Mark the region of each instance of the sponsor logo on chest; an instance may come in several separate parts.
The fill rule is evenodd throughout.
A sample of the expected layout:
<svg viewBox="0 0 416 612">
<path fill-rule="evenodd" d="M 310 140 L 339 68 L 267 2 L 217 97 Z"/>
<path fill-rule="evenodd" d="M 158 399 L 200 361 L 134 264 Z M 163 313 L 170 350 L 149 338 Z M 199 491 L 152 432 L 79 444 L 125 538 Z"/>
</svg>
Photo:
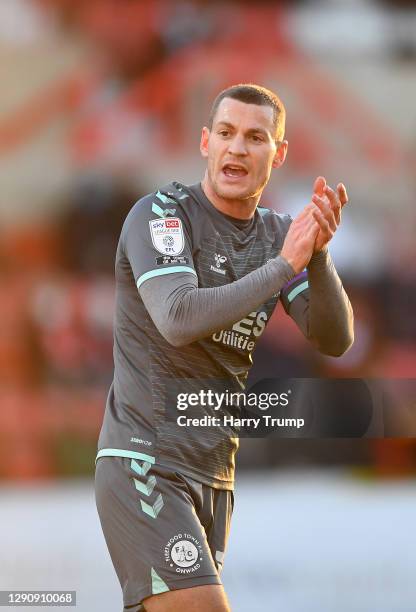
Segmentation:
<svg viewBox="0 0 416 612">
<path fill-rule="evenodd" d="M 254 311 L 233 325 L 231 329 L 225 330 L 221 330 L 212 335 L 212 340 L 217 343 L 244 351 L 251 352 L 254 348 L 257 340 L 264 331 L 268 317 L 265 311 Z"/>
</svg>

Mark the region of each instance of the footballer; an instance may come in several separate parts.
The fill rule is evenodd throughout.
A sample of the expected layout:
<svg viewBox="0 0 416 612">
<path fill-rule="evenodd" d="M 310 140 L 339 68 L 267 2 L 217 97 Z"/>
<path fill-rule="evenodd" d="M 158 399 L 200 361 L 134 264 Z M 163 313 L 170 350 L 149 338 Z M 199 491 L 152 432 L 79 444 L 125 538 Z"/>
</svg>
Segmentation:
<svg viewBox="0 0 416 612">
<path fill-rule="evenodd" d="M 207 164 L 203 181 L 188 186 L 175 181 L 142 198 L 133 206 L 123 225 L 116 255 L 116 297 L 114 339 L 114 378 L 109 391 L 96 460 L 96 502 L 105 539 L 123 591 L 124 612 L 229 612 L 230 606 L 220 579 L 233 509 L 234 460 L 239 441 L 226 426 L 205 428 L 179 426 L 171 417 L 176 395 L 244 391 L 255 345 L 279 301 L 304 334 L 322 354 L 341 356 L 353 342 L 353 311 L 330 256 L 327 246 L 340 224 L 342 207 L 347 203 L 347 191 L 341 182 L 333 190 L 321 176 L 316 179 L 309 202 L 295 219 L 260 206 L 260 199 L 272 171 L 283 165 L 289 143 L 284 139 L 285 109 L 276 93 L 252 83 L 226 88 L 215 98 L 207 125 L 202 129 L 200 151 Z M 210 411 L 208 406 L 198 405 L 200 417 Z"/>
</svg>

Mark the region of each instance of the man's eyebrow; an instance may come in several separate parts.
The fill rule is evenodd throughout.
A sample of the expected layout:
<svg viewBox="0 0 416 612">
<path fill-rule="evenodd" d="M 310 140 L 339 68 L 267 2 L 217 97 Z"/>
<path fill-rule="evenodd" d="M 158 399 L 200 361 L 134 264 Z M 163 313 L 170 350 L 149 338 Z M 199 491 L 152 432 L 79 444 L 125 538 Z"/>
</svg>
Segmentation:
<svg viewBox="0 0 416 612">
<path fill-rule="evenodd" d="M 268 133 L 264 128 L 258 127 L 256 128 L 249 128 L 246 133 L 260 133 L 267 137 Z M 234 125 L 224 120 L 222 120 L 217 123 L 217 127 L 221 125 L 230 128 L 234 129 L 235 127 Z"/>
<path fill-rule="evenodd" d="M 230 128 L 234 128 L 234 125 L 226 121 L 222 121 L 224 120 L 217 122 L 217 126 L 222 125 Z"/>
<path fill-rule="evenodd" d="M 256 128 L 251 128 L 246 131 L 249 133 L 258 133 L 262 134 L 266 136 L 268 135 L 268 132 L 264 129 L 260 127 Z"/>
</svg>

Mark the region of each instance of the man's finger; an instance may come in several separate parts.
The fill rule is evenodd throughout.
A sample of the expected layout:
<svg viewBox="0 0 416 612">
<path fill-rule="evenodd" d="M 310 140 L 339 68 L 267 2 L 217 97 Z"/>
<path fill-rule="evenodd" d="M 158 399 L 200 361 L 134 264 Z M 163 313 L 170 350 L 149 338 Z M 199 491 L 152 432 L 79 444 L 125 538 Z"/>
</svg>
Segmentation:
<svg viewBox="0 0 416 612">
<path fill-rule="evenodd" d="M 348 202 L 348 197 L 346 189 L 342 182 L 337 185 L 337 190 L 339 199 L 342 207 Z"/>
<path fill-rule="evenodd" d="M 338 222 L 337 219 L 337 211 L 332 208 L 331 204 L 327 202 L 324 198 L 319 198 L 315 193 L 312 198 L 314 204 L 320 211 L 324 217 L 327 221 L 332 231 L 336 231 Z"/>
<path fill-rule="evenodd" d="M 326 180 L 324 177 L 320 176 L 318 177 L 317 177 L 314 183 L 313 190 L 313 192 L 319 196 L 321 196 L 324 194 L 324 190 L 326 185 Z"/>
<path fill-rule="evenodd" d="M 329 201 L 332 210 L 335 210 L 340 208 L 340 201 L 338 193 L 334 191 L 331 187 L 327 186 L 326 186 L 324 190 L 324 192 Z"/>
<path fill-rule="evenodd" d="M 339 196 L 338 191 L 336 192 L 328 186 L 326 186 L 324 191 L 326 196 L 328 199 L 332 210 L 334 214 L 337 225 L 340 223 L 342 205 Z"/>
<path fill-rule="evenodd" d="M 319 209 L 317 209 L 312 212 L 312 214 L 314 218 L 317 222 L 327 242 L 333 237 L 334 233 L 325 217 L 324 216 Z"/>
<path fill-rule="evenodd" d="M 312 214 L 310 214 L 308 225 L 305 227 L 304 232 L 304 236 L 305 236 L 312 238 L 314 242 L 315 241 L 320 229 L 320 225 L 319 224 L 315 218 L 312 211 Z"/>
</svg>

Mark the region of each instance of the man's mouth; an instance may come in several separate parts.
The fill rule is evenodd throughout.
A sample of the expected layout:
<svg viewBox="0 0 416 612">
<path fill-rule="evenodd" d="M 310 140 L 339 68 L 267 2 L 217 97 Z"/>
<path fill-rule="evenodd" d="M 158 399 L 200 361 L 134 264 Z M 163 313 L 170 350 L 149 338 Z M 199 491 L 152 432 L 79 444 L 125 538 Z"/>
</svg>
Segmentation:
<svg viewBox="0 0 416 612">
<path fill-rule="evenodd" d="M 222 169 L 223 172 L 227 177 L 238 178 L 242 177 L 247 175 L 248 173 L 247 169 L 243 166 L 236 164 L 225 164 Z"/>
</svg>

